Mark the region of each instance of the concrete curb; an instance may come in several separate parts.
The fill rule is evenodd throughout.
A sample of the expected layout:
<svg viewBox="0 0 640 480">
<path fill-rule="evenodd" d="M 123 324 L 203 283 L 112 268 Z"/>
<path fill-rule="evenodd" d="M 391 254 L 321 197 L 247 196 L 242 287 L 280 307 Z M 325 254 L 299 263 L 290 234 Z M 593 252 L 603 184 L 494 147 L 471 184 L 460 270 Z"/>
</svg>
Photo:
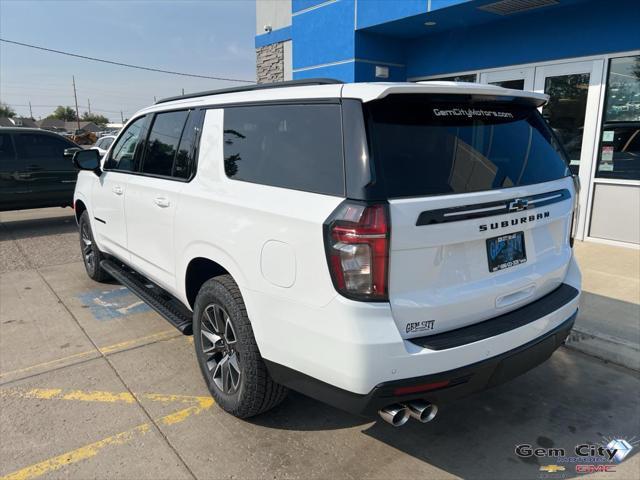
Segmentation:
<svg viewBox="0 0 640 480">
<path fill-rule="evenodd" d="M 636 371 L 640 371 L 640 345 L 629 342 L 623 339 L 592 331 L 583 327 L 574 328 L 567 339 L 565 345 L 567 348 L 576 350 L 598 358 Z"/>
</svg>

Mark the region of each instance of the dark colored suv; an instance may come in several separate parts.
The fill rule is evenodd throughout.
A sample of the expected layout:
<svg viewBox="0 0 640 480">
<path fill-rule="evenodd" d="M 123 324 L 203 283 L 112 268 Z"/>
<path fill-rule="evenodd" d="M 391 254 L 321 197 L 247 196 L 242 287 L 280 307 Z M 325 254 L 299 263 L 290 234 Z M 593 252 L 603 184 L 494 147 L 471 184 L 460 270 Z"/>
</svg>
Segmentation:
<svg viewBox="0 0 640 480">
<path fill-rule="evenodd" d="M 57 134 L 39 129 L 17 128 L 0 128 L 0 211 L 59 206 L 63 207 L 72 205 L 77 173 L 70 156 L 65 156 L 65 150 L 70 148 L 79 149 L 78 145 Z"/>
</svg>

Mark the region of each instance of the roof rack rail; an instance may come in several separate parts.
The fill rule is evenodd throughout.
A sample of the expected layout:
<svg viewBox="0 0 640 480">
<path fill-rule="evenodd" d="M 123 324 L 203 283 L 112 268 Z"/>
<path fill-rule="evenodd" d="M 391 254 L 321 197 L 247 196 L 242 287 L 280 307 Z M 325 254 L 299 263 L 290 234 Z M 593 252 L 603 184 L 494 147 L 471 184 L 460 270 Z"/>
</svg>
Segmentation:
<svg viewBox="0 0 640 480">
<path fill-rule="evenodd" d="M 181 100 L 205 96 L 241 92 L 266 89 L 283 88 L 287 87 L 300 86 L 340 84 L 345 83 L 339 80 L 328 78 L 312 78 L 308 79 L 294 80 L 280 82 L 259 84 L 258 83 L 250 85 L 237 87 L 233 87 L 214 90 L 192 93 L 164 98 L 157 101 L 156 104 L 164 103 L 177 100 Z"/>
</svg>

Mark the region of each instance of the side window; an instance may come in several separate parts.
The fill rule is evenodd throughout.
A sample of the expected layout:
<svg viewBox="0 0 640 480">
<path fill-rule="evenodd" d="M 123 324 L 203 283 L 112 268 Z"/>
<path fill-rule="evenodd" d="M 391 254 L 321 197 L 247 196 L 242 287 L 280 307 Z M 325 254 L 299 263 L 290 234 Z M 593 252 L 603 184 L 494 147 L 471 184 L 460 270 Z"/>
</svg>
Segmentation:
<svg viewBox="0 0 640 480">
<path fill-rule="evenodd" d="M 114 139 L 110 137 L 108 138 L 103 138 L 101 148 L 106 149 L 108 149 L 113 142 Z"/>
<path fill-rule="evenodd" d="M 340 105 L 290 105 L 235 107 L 224 109 L 224 165 L 227 176 L 232 179 L 331 195 L 344 195 L 344 175 Z"/>
<path fill-rule="evenodd" d="M 0 171 L 4 166 L 8 167 L 10 163 L 13 165 L 15 161 L 15 150 L 11 138 L 10 134 L 6 133 L 0 133 Z"/>
<path fill-rule="evenodd" d="M 201 117 L 202 111 L 191 111 L 184 129 L 174 164 L 173 172 L 173 176 L 177 178 L 188 179 L 191 175 L 194 166 L 194 162 L 196 151 L 196 142 L 198 138 L 198 130 Z"/>
<path fill-rule="evenodd" d="M 52 135 L 33 133 L 21 133 L 15 136 L 17 151 L 27 165 L 33 164 L 43 168 L 60 169 L 73 169 L 72 162 L 64 158 L 63 154 L 65 149 L 74 145 L 61 138 Z"/>
<path fill-rule="evenodd" d="M 143 129 L 146 117 L 141 117 L 133 122 L 123 133 L 118 139 L 111 152 L 109 158 L 105 164 L 105 169 L 112 170 L 134 171 L 138 168 L 135 163 L 137 148 Z"/>
<path fill-rule="evenodd" d="M 165 176 L 171 176 L 173 171 L 174 161 L 179 148 L 180 142 L 189 111 L 173 111 L 175 112 L 158 113 L 155 117 L 148 136 L 145 156 L 142 169 L 142 173 Z"/>
</svg>

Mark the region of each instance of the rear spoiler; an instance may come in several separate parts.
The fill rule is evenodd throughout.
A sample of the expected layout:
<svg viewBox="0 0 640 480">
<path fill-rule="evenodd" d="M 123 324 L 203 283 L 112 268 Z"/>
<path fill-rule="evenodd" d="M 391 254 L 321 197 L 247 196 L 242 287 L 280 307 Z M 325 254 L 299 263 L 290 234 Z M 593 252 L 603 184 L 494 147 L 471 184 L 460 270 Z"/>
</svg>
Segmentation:
<svg viewBox="0 0 640 480">
<path fill-rule="evenodd" d="M 481 100 L 514 102 L 539 107 L 545 105 L 549 99 L 548 95 L 541 93 L 503 88 L 499 86 L 475 83 L 435 81 L 426 81 L 415 83 L 391 83 L 345 84 L 342 89 L 342 98 L 359 98 L 366 102 L 381 99 L 393 94 L 422 94 L 451 95 L 464 95 Z"/>
</svg>

